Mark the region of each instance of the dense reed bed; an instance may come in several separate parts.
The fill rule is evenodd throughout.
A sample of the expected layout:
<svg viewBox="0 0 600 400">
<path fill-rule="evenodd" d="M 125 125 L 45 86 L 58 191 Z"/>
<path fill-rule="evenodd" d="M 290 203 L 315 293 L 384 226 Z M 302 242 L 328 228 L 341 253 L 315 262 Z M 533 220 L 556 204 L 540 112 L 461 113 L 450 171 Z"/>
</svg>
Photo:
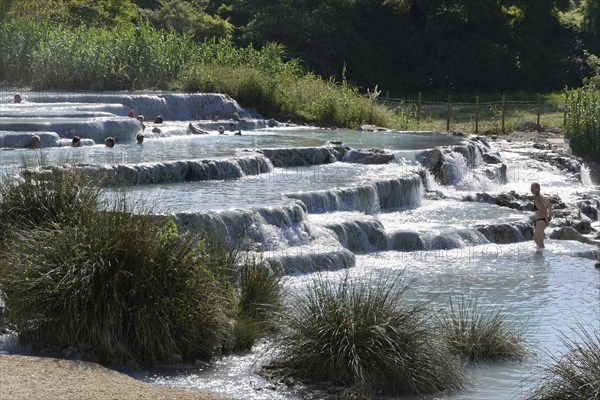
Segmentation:
<svg viewBox="0 0 600 400">
<path fill-rule="evenodd" d="M 359 124 L 372 124 L 396 128 L 406 125 L 405 117 L 374 101 L 374 97 L 364 96 L 346 81 L 338 82 L 332 79 L 324 79 L 304 70 L 297 59 L 286 60 L 282 45 L 269 43 L 259 50 L 250 46 L 237 48 L 227 39 L 213 39 L 197 42 L 190 36 L 158 30 L 147 25 L 120 25 L 110 28 L 81 26 L 77 28 L 48 23 L 15 20 L 5 22 L 0 29 L 0 42 L 4 53 L 0 60 L 0 68 L 7 73 L 3 76 L 4 84 L 28 85 L 38 90 L 57 89 L 102 91 L 111 90 L 169 89 L 176 90 L 228 93 L 246 107 L 254 107 L 263 114 L 282 119 L 291 119 L 319 124 L 353 128 Z"/>
</svg>

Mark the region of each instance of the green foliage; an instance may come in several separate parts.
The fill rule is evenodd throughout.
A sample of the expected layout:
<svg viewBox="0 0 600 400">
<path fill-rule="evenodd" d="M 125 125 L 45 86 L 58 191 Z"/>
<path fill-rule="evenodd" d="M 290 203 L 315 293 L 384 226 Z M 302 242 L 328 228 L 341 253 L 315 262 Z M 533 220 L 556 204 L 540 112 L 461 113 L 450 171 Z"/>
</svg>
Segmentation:
<svg viewBox="0 0 600 400">
<path fill-rule="evenodd" d="M 97 90 L 155 88 L 167 88 L 169 83 L 173 80 L 193 57 L 197 47 L 189 37 L 163 33 L 145 25 L 134 27 L 121 26 L 113 29 L 80 27 L 73 30 L 59 26 L 50 31 L 47 39 L 39 44 L 39 48 L 34 51 L 32 69 L 32 84 L 36 89 L 59 88 Z"/>
<path fill-rule="evenodd" d="M 544 375 L 537 387 L 528 394 L 526 399 L 531 400 L 593 399 L 600 399 L 600 332 L 597 327 L 586 328 L 580 325 L 574 332 L 576 337 L 571 339 L 565 335 L 561 339 L 566 348 L 566 352 L 560 356 L 552 356 L 552 363 L 546 366 Z"/>
<path fill-rule="evenodd" d="M 282 315 L 282 326 L 284 330 L 282 341 L 282 353 L 278 363 L 297 377 L 353 387 L 364 395 L 370 397 L 378 393 L 433 393 L 461 388 L 465 382 L 461 364 L 427 322 L 429 316 L 423 304 L 414 304 L 405 298 L 406 286 L 397 277 L 385 280 L 376 286 L 350 282 L 347 277 L 336 283 L 329 282 L 321 277 L 315 279 L 304 292 L 292 297 L 290 304 Z"/>
<path fill-rule="evenodd" d="M 19 179 L 6 175 L 0 177 L 0 240 L 6 239 L 10 232 L 38 227 L 73 226 L 78 224 L 96 210 L 100 204 L 100 188 L 89 186 L 83 174 L 72 170 L 48 176 L 43 180 L 34 180 L 29 177 L 30 171 L 26 174 L 27 179 Z"/>
<path fill-rule="evenodd" d="M 508 321 L 508 311 L 490 306 L 481 306 L 476 299 L 467 299 L 463 297 L 456 303 L 451 300 L 448 311 L 442 314 L 438 323 L 443 332 L 445 338 L 456 353 L 470 361 L 477 362 L 482 361 L 513 360 L 518 361 L 523 359 L 526 353 L 523 343 L 522 333 L 511 326 Z"/>
<path fill-rule="evenodd" d="M 46 22 L 24 22 L 20 20 L 13 21 L 2 21 L 0 28 L 0 46 L 3 50 L 0 54 L 0 83 L 3 84 L 25 86 L 31 83 L 32 75 L 31 66 L 33 63 L 34 52 L 38 49 L 39 43 L 47 40 L 48 36 L 53 28 Z"/>
<path fill-rule="evenodd" d="M 153 9 L 142 9 L 140 13 L 142 17 L 148 19 L 151 24 L 156 28 L 168 31 L 173 31 L 183 34 L 187 34 L 200 41 L 209 38 L 225 38 L 231 36 L 234 27 L 228 22 L 217 16 L 211 16 L 204 11 L 204 7 L 202 3 L 197 1 L 171 0 L 160 0 L 160 7 Z"/>
<path fill-rule="evenodd" d="M 446 0 L 413 1 L 405 0 L 341 0 L 317 2 L 313 0 L 274 0 L 268 1 L 236 0 L 4 0 L 1 18 L 5 23 L 16 20 L 43 21 L 75 28 L 80 26 L 111 27 L 129 26 L 142 20 L 157 28 L 188 35 L 199 43 L 208 38 L 233 38 L 234 43 L 244 46 L 252 44 L 260 48 L 273 41 L 285 45 L 291 58 L 303 59 L 304 67 L 322 76 L 334 76 L 337 81 L 347 80 L 364 88 L 378 85 L 397 93 L 409 91 L 448 92 L 479 90 L 510 90 L 547 91 L 575 85 L 590 72 L 585 63 L 584 50 L 600 56 L 600 6 L 597 0 L 570 1 L 566 0 L 531 1 L 526 0 L 498 1 Z M 168 82 L 151 87 L 167 87 Z M 342 72 L 342 65 L 348 65 L 347 72 Z"/>
<path fill-rule="evenodd" d="M 2 259 L 0 285 L 6 297 L 9 321 L 17 327 L 23 341 L 32 343 L 36 350 L 47 348 L 58 351 L 71 345 L 89 351 L 102 362 L 134 360 L 149 364 L 172 359 L 174 354 L 190 359 L 218 354 L 232 335 L 229 319 L 228 292 L 219 275 L 202 261 L 204 250 L 193 237 L 177 235 L 174 225 L 156 223 L 147 218 L 119 212 L 93 214 L 75 226 L 66 226 L 52 231 L 37 229 L 17 234 L 7 248 L 7 255 Z"/>
<path fill-rule="evenodd" d="M 281 311 L 283 296 L 281 281 L 281 273 L 274 271 L 270 265 L 266 263 L 261 263 L 254 259 L 244 263 L 239 270 L 239 304 L 240 314 L 244 317 L 249 318 L 257 322 L 260 326 L 266 330 L 273 330 L 277 327 L 273 322 L 275 314 Z"/>
<path fill-rule="evenodd" d="M 600 89 L 590 84 L 580 88 L 571 90 L 565 92 L 566 100 L 565 99 L 566 114 L 565 137 L 570 138 L 570 146 L 576 154 L 599 161 L 600 159 Z"/>
<path fill-rule="evenodd" d="M 108 26 L 129 25 L 137 21 L 135 4 L 130 0 L 29 0 L 7 1 L 3 1 L 3 19 L 12 19 L 32 22 L 37 21 L 69 25 L 75 27 L 82 25 L 95 26 Z"/>
<path fill-rule="evenodd" d="M 377 84 L 393 92 L 408 91 L 450 92 L 472 90 L 514 89 L 537 90 L 559 89 L 565 84 L 575 85 L 587 73 L 583 57 L 584 42 L 581 37 L 579 25 L 562 23 L 558 11 L 565 13 L 570 10 L 571 2 L 560 0 L 538 1 L 515 0 L 510 2 L 459 0 L 433 0 L 423 1 L 389 0 L 382 1 L 362 0 L 316 2 L 312 0 L 275 0 L 264 2 L 237 0 L 210 1 L 209 8 L 239 27 L 234 37 L 241 42 L 260 44 L 269 41 L 283 42 L 294 57 L 301 58 L 310 70 L 324 76 L 334 76 L 341 81 L 340 66 L 348 64 L 347 79 L 369 88 Z M 586 16 L 593 11 L 595 1 L 588 0 Z M 587 23 L 593 31 L 597 31 L 594 24 Z M 592 46 L 593 40 L 586 40 L 587 45 Z"/>
</svg>

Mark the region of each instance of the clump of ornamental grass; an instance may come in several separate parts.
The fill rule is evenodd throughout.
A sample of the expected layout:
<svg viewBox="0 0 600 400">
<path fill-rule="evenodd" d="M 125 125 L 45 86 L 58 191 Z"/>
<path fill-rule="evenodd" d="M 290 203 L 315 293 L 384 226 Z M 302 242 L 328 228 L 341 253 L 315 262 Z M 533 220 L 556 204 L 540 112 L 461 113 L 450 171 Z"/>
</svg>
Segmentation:
<svg viewBox="0 0 600 400">
<path fill-rule="evenodd" d="M 506 360 L 518 361 L 523 359 L 527 352 L 525 348 L 522 330 L 509 322 L 509 311 L 501 307 L 480 305 L 477 300 L 461 297 L 458 303 L 450 299 L 449 309 L 438 316 L 438 323 L 447 342 L 455 352 L 471 362 Z"/>
<path fill-rule="evenodd" d="M 232 295 L 231 300 L 233 307 L 233 317 L 232 321 L 234 329 L 230 350 L 249 350 L 260 338 L 277 330 L 277 316 L 282 307 L 283 295 L 282 274 L 268 263 L 245 251 L 243 246 L 230 245 L 226 239 L 214 236 L 205 238 L 205 263 L 210 266 L 212 270 L 217 271 L 223 283 L 229 288 Z"/>
<path fill-rule="evenodd" d="M 581 325 L 574 329 L 575 338 L 570 338 L 563 334 L 561 340 L 567 350 L 560 356 L 551 355 L 551 362 L 544 367 L 544 375 L 538 385 L 527 396 L 527 400 L 552 400 L 575 399 L 600 399 L 600 330 L 596 327 L 587 328 Z"/>
<path fill-rule="evenodd" d="M 22 341 L 32 344 L 34 349 L 55 351 L 74 346 L 102 362 L 118 362 L 132 359 L 145 364 L 209 357 L 218 354 L 232 342 L 232 291 L 227 279 L 222 277 L 223 268 L 217 267 L 215 262 L 207 263 L 204 244 L 191 235 L 181 235 L 174 224 L 121 211 L 92 213 L 75 225 L 63 225 L 48 229 L 21 231 L 12 236 L 0 261 L 0 289 L 5 295 L 7 320 L 16 327 Z"/>
<path fill-rule="evenodd" d="M 235 333 L 236 343 L 235 348 L 243 350 L 250 349 L 258 339 L 266 334 L 276 332 L 278 328 L 277 317 L 282 308 L 283 296 L 282 277 L 280 272 L 274 269 L 268 263 L 256 261 L 256 258 L 252 258 L 241 265 L 238 272 L 238 290 L 237 305 L 238 315 Z"/>
<path fill-rule="evenodd" d="M 292 296 L 289 304 L 281 315 L 281 325 L 283 329 L 281 340 L 281 354 L 273 366 L 284 370 L 295 377 L 310 381 L 328 382 L 349 388 L 365 397 L 372 397 L 376 394 L 431 393 L 460 389 L 466 382 L 461 362 L 451 351 L 428 322 L 429 312 L 425 304 L 411 302 L 406 296 L 407 287 L 399 277 L 390 277 L 375 285 L 350 281 L 347 276 L 339 282 L 332 282 L 318 276 L 304 291 Z"/>
<path fill-rule="evenodd" d="M 101 194 L 98 186 L 90 185 L 82 173 L 72 169 L 59 173 L 47 175 L 42 179 L 37 179 L 33 177 L 30 170 L 25 169 L 25 179 L 6 175 L 0 176 L 0 240 L 4 239 L 8 233 L 14 230 L 56 225 L 75 225 L 97 209 L 101 203 Z"/>
</svg>

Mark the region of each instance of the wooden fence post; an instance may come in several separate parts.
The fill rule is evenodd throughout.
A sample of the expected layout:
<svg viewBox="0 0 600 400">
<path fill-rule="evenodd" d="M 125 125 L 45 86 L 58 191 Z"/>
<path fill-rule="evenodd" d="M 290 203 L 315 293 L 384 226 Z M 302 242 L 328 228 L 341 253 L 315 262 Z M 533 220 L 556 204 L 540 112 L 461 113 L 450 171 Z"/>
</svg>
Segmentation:
<svg viewBox="0 0 600 400">
<path fill-rule="evenodd" d="M 417 124 L 420 124 L 421 105 L 422 99 L 422 92 L 418 92 L 417 111 L 416 120 L 417 118 Z"/>
<path fill-rule="evenodd" d="M 538 92 L 537 99 L 537 125 L 539 128 L 540 124 L 540 120 L 541 106 L 541 96 Z"/>
<path fill-rule="evenodd" d="M 505 122 L 506 102 L 506 96 L 504 95 L 502 95 L 501 110 L 501 125 L 502 133 L 505 134 Z"/>
<path fill-rule="evenodd" d="M 478 126 L 480 109 L 479 100 L 480 102 L 480 97 L 478 96 L 476 96 L 476 103 L 475 122 L 475 133 L 477 134 L 479 133 Z"/>
<path fill-rule="evenodd" d="M 385 94 L 385 98 L 386 104 L 389 104 L 390 95 L 389 90 L 386 90 Z"/>
<path fill-rule="evenodd" d="M 446 130 L 448 131 L 450 130 L 451 112 L 451 95 L 448 95 L 447 106 L 447 119 Z"/>
</svg>

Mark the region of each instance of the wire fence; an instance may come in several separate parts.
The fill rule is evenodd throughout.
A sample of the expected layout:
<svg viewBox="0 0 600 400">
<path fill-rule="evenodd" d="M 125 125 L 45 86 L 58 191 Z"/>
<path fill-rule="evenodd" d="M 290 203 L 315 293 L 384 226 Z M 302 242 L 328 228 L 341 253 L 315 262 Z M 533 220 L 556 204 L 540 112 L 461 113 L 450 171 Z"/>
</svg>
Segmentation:
<svg viewBox="0 0 600 400">
<path fill-rule="evenodd" d="M 480 96 L 474 96 L 473 101 L 467 102 L 463 101 L 455 102 L 450 94 L 445 101 L 439 101 L 438 94 L 430 97 L 438 97 L 435 101 L 427 100 L 421 92 L 413 98 L 392 98 L 387 95 L 379 100 L 391 107 L 396 108 L 398 112 L 409 116 L 411 126 L 427 128 L 433 127 L 442 130 L 459 130 L 477 133 L 507 133 L 519 127 L 525 127 L 529 129 L 541 129 L 548 126 L 561 127 L 565 124 L 566 117 L 564 103 L 559 101 L 555 102 L 541 101 L 541 95 L 537 95 L 537 100 L 521 101 L 510 100 L 505 96 L 499 96 L 498 100 L 487 101 L 480 101 Z"/>
</svg>

